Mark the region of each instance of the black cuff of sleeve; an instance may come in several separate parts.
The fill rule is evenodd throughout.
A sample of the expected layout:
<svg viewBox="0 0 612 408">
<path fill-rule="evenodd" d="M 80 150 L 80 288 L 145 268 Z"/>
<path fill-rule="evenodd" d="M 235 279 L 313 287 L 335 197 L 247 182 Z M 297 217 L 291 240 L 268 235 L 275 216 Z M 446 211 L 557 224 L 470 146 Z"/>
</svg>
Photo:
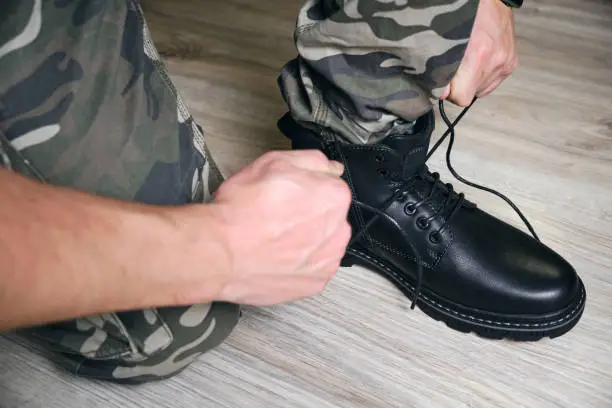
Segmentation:
<svg viewBox="0 0 612 408">
<path fill-rule="evenodd" d="M 523 4 L 523 0 L 500 0 L 507 6 L 513 8 L 520 8 Z"/>
</svg>

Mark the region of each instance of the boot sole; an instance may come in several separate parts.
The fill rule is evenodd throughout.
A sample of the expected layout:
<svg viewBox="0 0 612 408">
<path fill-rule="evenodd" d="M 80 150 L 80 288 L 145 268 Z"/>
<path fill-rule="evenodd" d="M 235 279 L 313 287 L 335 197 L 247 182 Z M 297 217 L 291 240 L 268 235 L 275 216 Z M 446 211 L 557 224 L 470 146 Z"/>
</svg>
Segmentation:
<svg viewBox="0 0 612 408">
<path fill-rule="evenodd" d="M 553 339 L 560 336 L 571 330 L 578 322 L 583 314 L 586 298 L 586 291 L 583 283 L 579 279 L 580 291 L 576 299 L 563 309 L 556 312 L 539 315 L 511 315 L 489 312 L 462 306 L 443 298 L 423 287 L 417 305 L 425 314 L 438 321 L 444 322 L 449 328 L 464 333 L 473 333 L 486 339 L 507 340 L 526 342 L 534 342 L 546 337 Z M 342 267 L 350 267 L 354 265 L 362 266 L 379 274 L 389 280 L 405 295 L 412 301 L 415 286 L 411 279 L 392 266 L 363 252 L 349 248 L 342 262 Z"/>
</svg>

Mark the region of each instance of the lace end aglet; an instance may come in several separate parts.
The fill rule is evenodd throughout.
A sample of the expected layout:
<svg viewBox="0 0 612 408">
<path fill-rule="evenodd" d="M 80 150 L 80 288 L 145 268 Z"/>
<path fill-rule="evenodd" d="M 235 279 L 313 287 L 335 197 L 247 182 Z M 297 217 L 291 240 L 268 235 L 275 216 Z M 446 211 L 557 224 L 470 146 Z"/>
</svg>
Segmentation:
<svg viewBox="0 0 612 408">
<path fill-rule="evenodd" d="M 414 310 L 416 306 L 417 302 L 416 298 L 415 300 L 412 301 L 410 308 L 412 310 Z"/>
</svg>

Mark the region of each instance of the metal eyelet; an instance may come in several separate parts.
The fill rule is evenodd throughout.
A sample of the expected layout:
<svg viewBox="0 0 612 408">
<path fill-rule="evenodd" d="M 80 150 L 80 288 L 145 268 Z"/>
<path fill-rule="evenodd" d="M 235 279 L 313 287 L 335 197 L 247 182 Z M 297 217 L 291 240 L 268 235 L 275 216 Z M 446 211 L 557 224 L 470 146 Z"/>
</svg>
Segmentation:
<svg viewBox="0 0 612 408">
<path fill-rule="evenodd" d="M 409 203 L 404 206 L 404 210 L 405 214 L 411 216 L 415 214 L 416 212 L 416 205 L 415 207 L 414 203 Z"/>
<path fill-rule="evenodd" d="M 441 242 L 442 238 L 440 233 L 436 231 L 432 232 L 431 232 L 428 237 L 430 243 L 435 244 L 433 245 L 438 244 Z"/>
<path fill-rule="evenodd" d="M 416 223 L 418 228 L 425 230 L 429 228 L 430 226 L 430 224 L 425 217 L 421 217 L 419 218 L 418 218 Z"/>
<path fill-rule="evenodd" d="M 379 171 L 378 172 L 381 176 L 386 177 L 388 175 L 388 171 L 386 169 L 382 168 L 381 168 L 377 170 Z"/>
<path fill-rule="evenodd" d="M 380 154 L 377 154 L 375 157 L 375 161 L 378 163 L 382 163 L 384 161 L 384 157 Z"/>
</svg>

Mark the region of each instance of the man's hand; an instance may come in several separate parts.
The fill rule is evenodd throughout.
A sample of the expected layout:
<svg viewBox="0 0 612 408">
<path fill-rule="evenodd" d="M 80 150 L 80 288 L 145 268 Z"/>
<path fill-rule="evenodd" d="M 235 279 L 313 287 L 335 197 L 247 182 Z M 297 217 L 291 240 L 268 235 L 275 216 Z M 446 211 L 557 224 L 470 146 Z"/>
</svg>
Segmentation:
<svg viewBox="0 0 612 408">
<path fill-rule="evenodd" d="M 322 153 L 310 151 L 268 153 L 223 183 L 213 203 L 178 206 L 154 206 L 104 198 L 65 188 L 42 184 L 0 168 L 0 265 L 0 331 L 104 313 L 164 306 L 178 306 L 222 300 L 247 304 L 275 304 L 310 296 L 320 292 L 337 270 L 351 234 L 347 216 L 351 197 L 349 188 L 341 179 L 343 165 L 328 160 Z"/>
<path fill-rule="evenodd" d="M 227 249 L 229 266 L 216 300 L 255 305 L 269 305 L 296 300 L 318 294 L 336 273 L 351 235 L 351 230 L 346 218 L 351 200 L 351 192 L 347 185 L 340 177 L 344 170 L 342 164 L 328 160 L 320 151 L 288 151 L 267 153 L 223 183 L 210 206 L 212 218 L 217 221 L 220 242 Z M 198 207 L 191 207 L 193 225 L 198 226 Z"/>
<path fill-rule="evenodd" d="M 454 77 L 446 89 L 441 99 L 446 99 L 462 107 L 468 106 L 475 96 L 483 97 L 489 94 L 499 86 L 514 70 L 518 64 L 515 41 L 513 10 L 505 5 L 499 0 L 480 0 L 479 6 L 470 39 L 463 59 Z"/>
</svg>

